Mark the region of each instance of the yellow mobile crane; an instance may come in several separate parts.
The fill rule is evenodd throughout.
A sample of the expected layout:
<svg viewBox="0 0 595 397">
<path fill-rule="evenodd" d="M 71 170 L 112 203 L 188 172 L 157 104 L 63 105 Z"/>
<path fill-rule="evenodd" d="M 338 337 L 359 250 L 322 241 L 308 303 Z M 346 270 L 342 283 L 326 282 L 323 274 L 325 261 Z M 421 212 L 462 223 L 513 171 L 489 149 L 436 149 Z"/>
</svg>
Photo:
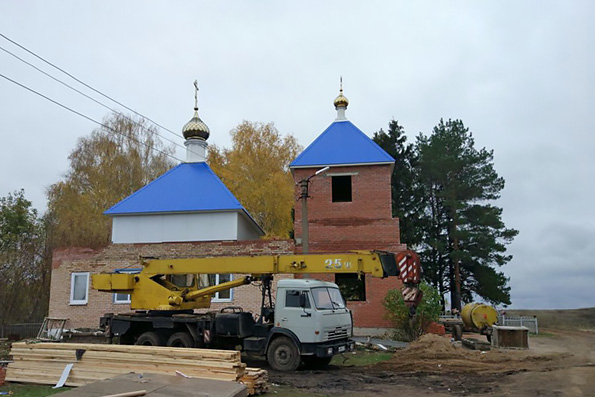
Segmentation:
<svg viewBox="0 0 595 397">
<path fill-rule="evenodd" d="M 277 283 L 275 303 L 272 297 L 271 285 L 274 274 L 306 274 L 343 273 L 368 274 L 375 277 L 399 277 L 403 283 L 403 298 L 413 313 L 422 296 L 418 288 L 421 270 L 418 255 L 410 250 L 396 254 L 379 251 L 354 251 L 348 253 L 220 257 L 180 259 L 150 259 L 142 261 L 143 269 L 138 273 L 111 273 L 92 275 L 93 288 L 105 292 L 131 294 L 131 308 L 137 312 L 124 314 L 106 314 L 99 323 L 109 338 L 115 338 L 122 344 L 158 345 L 233 349 L 238 345 L 249 354 L 264 355 L 273 369 L 285 371 L 294 370 L 303 362 L 310 367 L 323 367 L 329 363 L 333 355 L 354 349 L 352 334 L 352 317 L 336 284 L 312 279 L 283 279 Z M 194 309 L 209 308 L 213 294 L 250 283 L 260 285 L 262 293 L 261 312 L 255 317 L 239 307 L 227 307 L 218 312 L 194 313 Z M 249 274 L 244 277 L 212 286 L 208 286 L 208 274 Z"/>
</svg>

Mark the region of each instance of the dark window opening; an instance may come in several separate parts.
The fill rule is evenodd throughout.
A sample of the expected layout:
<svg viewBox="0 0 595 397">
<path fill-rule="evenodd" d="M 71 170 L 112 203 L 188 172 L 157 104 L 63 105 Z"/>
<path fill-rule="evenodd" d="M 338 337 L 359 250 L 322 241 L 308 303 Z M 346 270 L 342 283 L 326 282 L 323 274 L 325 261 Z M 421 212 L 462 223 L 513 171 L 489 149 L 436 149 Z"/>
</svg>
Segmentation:
<svg viewBox="0 0 595 397">
<path fill-rule="evenodd" d="M 359 275 L 355 273 L 347 273 L 345 274 L 335 274 L 335 282 L 338 286 L 343 296 L 346 301 L 366 301 L 365 276 L 363 275 Z"/>
<path fill-rule="evenodd" d="M 332 202 L 352 202 L 352 183 L 351 174 L 346 176 L 332 176 Z"/>
<path fill-rule="evenodd" d="M 305 308 L 311 308 L 308 296 L 306 292 L 304 292 L 296 290 L 288 290 L 286 293 L 286 301 L 285 306 L 288 307 L 293 307 L 298 308 L 300 307 L 299 300 L 300 295 L 303 294 L 305 295 L 306 305 L 305 303 Z"/>
</svg>

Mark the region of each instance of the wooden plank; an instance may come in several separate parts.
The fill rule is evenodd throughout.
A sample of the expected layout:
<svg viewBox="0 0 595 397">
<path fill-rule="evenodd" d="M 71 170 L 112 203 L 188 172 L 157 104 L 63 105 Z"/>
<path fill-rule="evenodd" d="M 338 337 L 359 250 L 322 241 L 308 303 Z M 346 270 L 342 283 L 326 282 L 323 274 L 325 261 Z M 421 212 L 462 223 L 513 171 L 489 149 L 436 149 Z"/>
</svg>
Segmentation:
<svg viewBox="0 0 595 397">
<path fill-rule="evenodd" d="M 259 394 L 268 389 L 268 373 L 255 367 L 246 372 L 246 365 L 242 363 L 240 352 L 234 351 L 140 346 L 52 343 L 41 343 L 29 344 L 22 342 L 13 344 L 11 352 L 15 362 L 8 364 L 7 373 L 7 381 L 44 384 L 56 384 L 65 366 L 70 363 L 74 364 L 66 384 L 68 386 L 78 386 L 132 372 L 141 373 L 173 374 L 178 370 L 189 377 L 231 381 L 242 381 L 248 384 L 252 394 Z M 76 349 L 85 350 L 79 360 L 76 359 Z"/>
<path fill-rule="evenodd" d="M 121 367 L 117 368 L 111 367 L 83 367 L 79 364 L 75 364 L 68 379 L 70 381 L 75 379 L 77 383 L 83 382 L 85 384 L 132 372 L 141 373 L 155 373 L 167 375 L 173 375 L 178 367 L 156 367 L 148 368 L 135 366 Z M 20 365 L 16 363 L 10 365 L 7 371 L 7 380 L 9 377 L 15 381 L 23 382 L 26 380 L 19 380 L 22 376 L 34 378 L 37 375 L 51 379 L 54 385 L 58 380 L 62 372 L 64 365 L 52 367 L 44 366 L 43 363 L 35 363 L 35 365 Z M 192 377 L 219 380 L 234 381 L 238 380 L 240 376 L 235 372 L 227 372 L 215 370 L 203 370 L 197 371 L 184 368 L 183 372 L 187 375 Z"/>
<path fill-rule="evenodd" d="M 227 360 L 234 359 L 241 360 L 241 353 L 238 351 L 211 349 L 206 349 L 192 348 L 194 349 L 154 346 L 120 345 L 106 344 L 72 343 L 50 343 L 52 342 L 34 343 L 18 342 L 13 344 L 13 347 L 20 348 L 26 347 L 33 349 L 77 350 L 82 349 L 89 351 L 101 351 L 116 352 L 137 353 L 156 354 L 168 356 L 176 358 L 180 357 L 209 359 L 216 360 Z"/>
<path fill-rule="evenodd" d="M 149 365 L 152 364 L 169 364 L 181 366 L 199 367 L 220 368 L 225 369 L 242 368 L 246 365 L 238 361 L 239 362 L 208 361 L 185 359 L 165 359 L 159 356 L 137 355 L 127 355 L 124 353 L 102 354 L 92 354 L 96 352 L 86 352 L 80 360 L 77 360 L 74 354 L 60 356 L 53 354 L 49 355 L 45 355 L 37 353 L 24 353 L 12 352 L 15 361 L 38 361 L 64 363 L 78 362 L 79 363 L 96 363 L 104 365 L 113 365 L 121 363 L 132 363 Z"/>
<path fill-rule="evenodd" d="M 236 380 L 240 378 L 241 374 L 235 371 L 228 371 L 204 368 L 199 370 L 175 366 L 146 367 L 132 364 L 127 366 L 109 367 L 83 366 L 76 363 L 72 370 L 72 376 L 80 375 L 94 378 L 95 380 L 104 379 L 115 375 L 124 374 L 132 372 L 141 373 L 157 373 L 174 375 L 176 370 L 181 370 L 189 376 L 196 377 L 214 379 Z M 7 372 L 11 377 L 13 373 L 25 371 L 32 371 L 33 374 L 41 374 L 55 377 L 56 382 L 60 376 L 64 367 L 63 364 L 54 367 L 45 365 L 42 363 L 27 363 L 25 366 L 20 363 L 14 363 L 8 367 Z"/>
<path fill-rule="evenodd" d="M 132 362 L 127 364 L 111 365 L 108 363 L 90 363 L 79 362 L 75 363 L 72 371 L 87 371 L 90 373 L 121 373 L 136 372 L 140 373 L 144 372 L 163 373 L 173 374 L 176 370 L 180 370 L 185 373 L 194 375 L 215 374 L 218 376 L 235 377 L 241 377 L 244 373 L 238 369 L 230 368 L 188 367 L 173 364 L 155 365 L 145 365 Z M 8 369 L 32 369 L 42 373 L 60 374 L 66 364 L 62 363 L 49 363 L 41 361 L 28 362 L 20 361 L 16 361 L 9 365 Z"/>
</svg>

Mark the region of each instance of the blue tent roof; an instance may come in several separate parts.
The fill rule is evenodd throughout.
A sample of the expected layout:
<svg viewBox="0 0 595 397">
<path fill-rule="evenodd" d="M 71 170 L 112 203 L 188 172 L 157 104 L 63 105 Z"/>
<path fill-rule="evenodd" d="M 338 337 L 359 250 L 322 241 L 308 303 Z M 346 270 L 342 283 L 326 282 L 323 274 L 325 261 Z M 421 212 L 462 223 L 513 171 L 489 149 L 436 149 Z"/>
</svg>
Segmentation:
<svg viewBox="0 0 595 397">
<path fill-rule="evenodd" d="M 394 163 L 395 160 L 371 139 L 354 125 L 349 121 L 345 120 L 343 121 L 335 121 L 294 160 L 289 166 L 293 168 L 316 166 L 360 164 L 371 163 Z"/>
<path fill-rule="evenodd" d="M 231 210 L 242 211 L 249 215 L 240 203 L 210 168 L 207 163 L 200 162 L 198 163 L 182 163 L 169 171 L 104 212 L 107 215 L 117 215 L 151 213 L 214 211 L 220 211 Z"/>
</svg>

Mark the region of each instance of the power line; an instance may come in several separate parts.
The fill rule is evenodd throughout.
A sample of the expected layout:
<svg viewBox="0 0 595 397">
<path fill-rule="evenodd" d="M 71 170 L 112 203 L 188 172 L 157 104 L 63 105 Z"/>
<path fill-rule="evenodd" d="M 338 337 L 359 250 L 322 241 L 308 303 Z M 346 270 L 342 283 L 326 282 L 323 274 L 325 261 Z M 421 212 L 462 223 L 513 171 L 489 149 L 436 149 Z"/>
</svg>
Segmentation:
<svg viewBox="0 0 595 397">
<path fill-rule="evenodd" d="M 111 108 L 103 103 L 90 96 L 66 83 L 44 71 L 36 66 L 25 60 L 8 50 L 0 46 L 0 50 L 5 52 L 50 78 L 74 91 L 83 96 L 111 111 L 125 118 L 129 121 L 135 124 L 141 128 L 146 130 L 146 127 L 140 123 L 115 109 Z M 156 132 L 155 132 L 158 136 L 167 141 L 183 149 L 184 147 L 176 142 L 167 138 Z"/>
<path fill-rule="evenodd" d="M 132 109 L 123 104 L 98 90 L 87 84 L 61 68 L 46 60 L 42 57 L 18 43 L 4 35 L 5 34 L 0 33 L 0 36 L 37 58 L 56 69 L 65 74 L 74 80 L 95 92 L 102 96 L 123 107 L 137 115 L 144 118 L 152 123 L 176 136 L 181 137 L 180 135 L 161 125 L 151 119 Z"/>
<path fill-rule="evenodd" d="M 65 109 L 98 125 L 103 127 L 112 132 L 134 141 L 145 146 L 150 149 L 158 152 L 180 162 L 184 162 L 176 157 L 168 153 L 151 146 L 144 142 L 138 140 L 134 138 L 129 137 L 113 128 L 109 127 L 109 126 L 98 121 L 59 102 L 50 98 L 49 97 L 10 78 L 0 73 L 0 77 L 1 77 L 47 100 Z"/>
</svg>

